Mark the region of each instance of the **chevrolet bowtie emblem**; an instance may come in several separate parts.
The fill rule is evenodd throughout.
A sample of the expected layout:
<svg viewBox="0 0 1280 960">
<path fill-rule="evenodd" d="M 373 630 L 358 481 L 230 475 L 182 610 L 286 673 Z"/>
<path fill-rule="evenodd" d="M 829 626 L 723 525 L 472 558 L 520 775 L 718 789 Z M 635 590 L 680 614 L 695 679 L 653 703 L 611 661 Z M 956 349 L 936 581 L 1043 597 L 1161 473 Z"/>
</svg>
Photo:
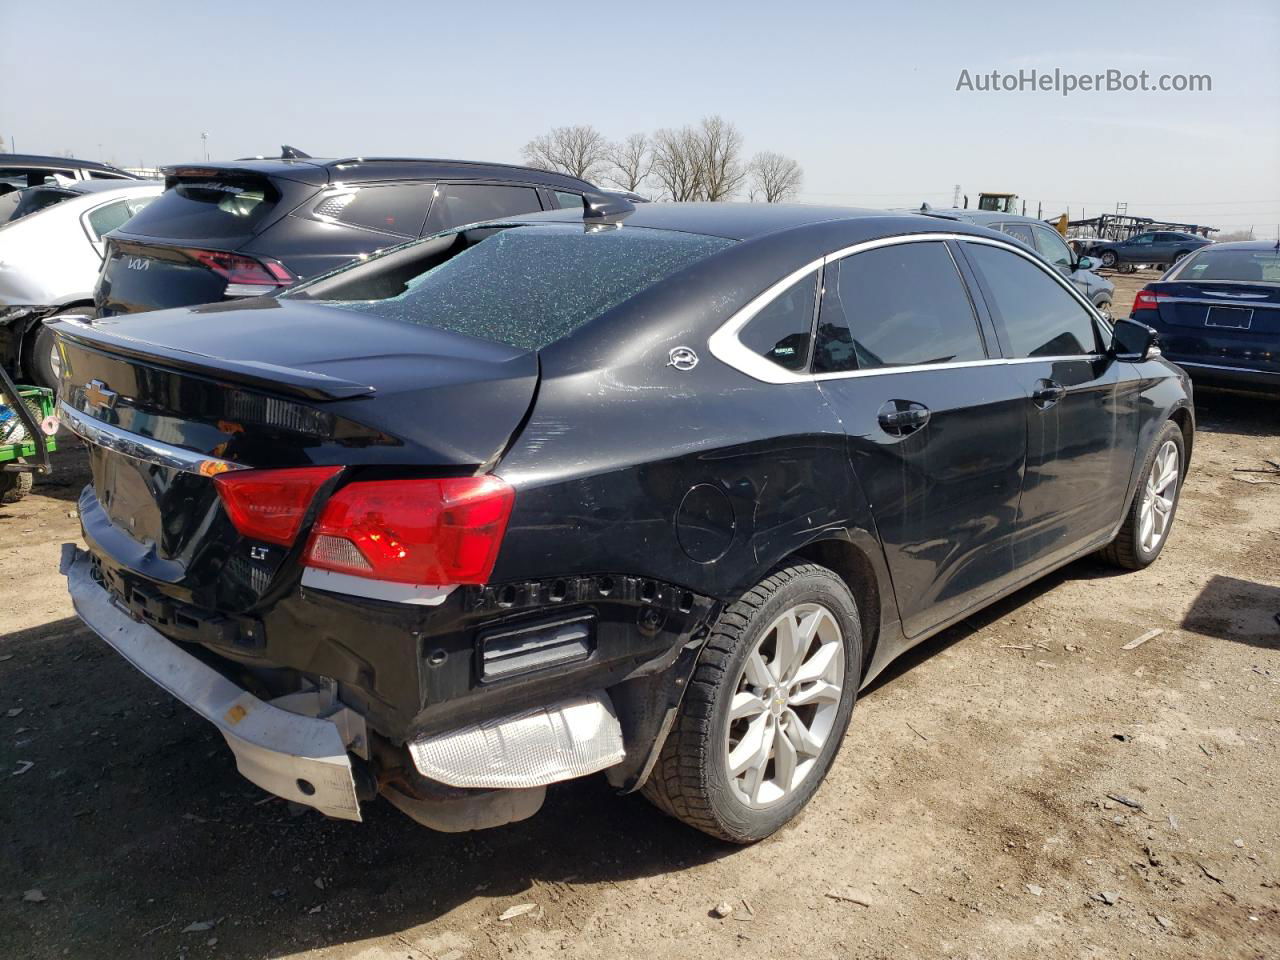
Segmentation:
<svg viewBox="0 0 1280 960">
<path fill-rule="evenodd" d="M 114 406 L 118 397 L 117 393 L 108 389 L 105 383 L 95 379 L 86 384 L 83 391 L 84 399 L 89 406 L 99 407 L 104 409 L 108 409 Z"/>
</svg>

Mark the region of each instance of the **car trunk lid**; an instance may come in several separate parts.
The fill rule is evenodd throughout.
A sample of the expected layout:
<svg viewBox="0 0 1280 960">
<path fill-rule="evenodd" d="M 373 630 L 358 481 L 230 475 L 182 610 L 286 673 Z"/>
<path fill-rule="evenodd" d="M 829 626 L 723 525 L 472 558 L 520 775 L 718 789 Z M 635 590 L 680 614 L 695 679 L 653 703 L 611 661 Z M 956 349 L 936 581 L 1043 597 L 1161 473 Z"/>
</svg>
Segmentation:
<svg viewBox="0 0 1280 960">
<path fill-rule="evenodd" d="M 1171 357 L 1280 371 L 1280 284 L 1261 282 L 1167 281 L 1150 285 L 1157 298 L 1159 320 L 1164 329 L 1162 344 Z"/>
<path fill-rule="evenodd" d="M 291 546 L 251 542 L 240 536 L 220 503 L 212 477 L 227 470 L 322 466 L 342 467 L 317 495 L 313 511 L 337 485 L 355 476 L 404 474 L 465 475 L 479 472 L 498 457 L 522 423 L 535 396 L 538 374 L 537 355 L 443 331 L 307 303 L 263 299 L 231 305 L 162 312 L 91 324 L 63 321 L 54 323 L 63 359 L 61 390 L 64 421 L 89 442 L 92 482 L 80 502 L 85 535 L 101 559 L 174 597 L 210 609 L 243 610 L 253 606 L 296 565 L 297 541 Z"/>
</svg>

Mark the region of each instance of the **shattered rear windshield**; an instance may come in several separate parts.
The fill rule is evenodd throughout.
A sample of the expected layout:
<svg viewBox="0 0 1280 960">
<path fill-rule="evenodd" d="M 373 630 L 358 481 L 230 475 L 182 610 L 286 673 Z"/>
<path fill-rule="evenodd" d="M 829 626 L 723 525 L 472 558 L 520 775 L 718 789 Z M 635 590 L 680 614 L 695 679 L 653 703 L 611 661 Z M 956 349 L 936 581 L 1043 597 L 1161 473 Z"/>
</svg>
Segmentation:
<svg viewBox="0 0 1280 960">
<path fill-rule="evenodd" d="M 723 238 L 644 228 L 594 227 L 568 223 L 512 226 L 495 232 L 450 259 L 409 280 L 403 293 L 387 299 L 325 302 L 338 307 L 447 330 L 525 350 L 540 350 L 666 277 L 734 243 Z"/>
</svg>

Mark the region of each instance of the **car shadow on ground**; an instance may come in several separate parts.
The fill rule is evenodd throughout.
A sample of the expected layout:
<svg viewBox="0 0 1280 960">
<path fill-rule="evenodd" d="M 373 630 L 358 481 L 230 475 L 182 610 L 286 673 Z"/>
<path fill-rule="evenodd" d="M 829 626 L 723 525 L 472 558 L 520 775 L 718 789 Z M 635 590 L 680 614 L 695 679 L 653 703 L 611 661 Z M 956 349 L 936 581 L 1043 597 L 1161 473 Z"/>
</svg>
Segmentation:
<svg viewBox="0 0 1280 960">
<path fill-rule="evenodd" d="M 574 902 L 574 890 L 674 872 L 723 857 L 736 850 L 663 816 L 638 796 L 618 797 L 601 776 L 550 787 L 543 810 L 530 820 L 479 833 L 439 834 L 418 826 L 380 799 L 364 806 L 365 823 L 334 821 L 274 799 L 241 778 L 217 731 L 160 690 L 71 617 L 0 638 L 0 721 L 6 725 L 0 768 L 9 796 L 1 811 L 0 864 L 19 890 L 38 888 L 49 898 L 36 911 L 13 896 L 0 901 L 0 928 L 14 932 L 5 940 L 21 955 L 167 955 L 197 939 L 179 932 L 190 923 L 217 921 L 218 948 L 237 956 L 279 956 L 306 949 L 404 933 L 475 900 L 492 900 L 492 914 L 526 900 Z"/>
<path fill-rule="evenodd" d="M 1183 629 L 1206 636 L 1232 641 L 1270 650 L 1280 650 L 1280 587 L 1273 586 L 1223 575 L 1214 575 L 1198 595 L 1182 621 Z"/>
<path fill-rule="evenodd" d="M 1208 432 L 1257 436 L 1276 435 L 1280 430 L 1280 410 L 1270 397 L 1260 394 L 1214 388 L 1196 384 L 1194 388 L 1197 429 Z M 1280 456 L 1280 448 L 1275 452 Z"/>
</svg>

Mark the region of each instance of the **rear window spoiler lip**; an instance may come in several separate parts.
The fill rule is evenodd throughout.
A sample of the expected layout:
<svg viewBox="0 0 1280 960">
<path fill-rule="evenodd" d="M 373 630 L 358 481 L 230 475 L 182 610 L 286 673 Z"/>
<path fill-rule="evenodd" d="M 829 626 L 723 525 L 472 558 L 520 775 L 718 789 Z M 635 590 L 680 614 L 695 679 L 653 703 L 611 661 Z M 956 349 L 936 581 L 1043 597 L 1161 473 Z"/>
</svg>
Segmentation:
<svg viewBox="0 0 1280 960">
<path fill-rule="evenodd" d="M 249 386 L 273 393 L 291 395 L 317 400 L 342 400 L 371 396 L 376 392 L 375 387 L 313 371 L 258 361 L 234 360 L 189 352 L 144 341 L 95 327 L 85 319 L 67 317 L 47 322 L 47 326 L 55 330 L 58 336 L 99 352 L 109 353 L 242 386 Z"/>
</svg>

